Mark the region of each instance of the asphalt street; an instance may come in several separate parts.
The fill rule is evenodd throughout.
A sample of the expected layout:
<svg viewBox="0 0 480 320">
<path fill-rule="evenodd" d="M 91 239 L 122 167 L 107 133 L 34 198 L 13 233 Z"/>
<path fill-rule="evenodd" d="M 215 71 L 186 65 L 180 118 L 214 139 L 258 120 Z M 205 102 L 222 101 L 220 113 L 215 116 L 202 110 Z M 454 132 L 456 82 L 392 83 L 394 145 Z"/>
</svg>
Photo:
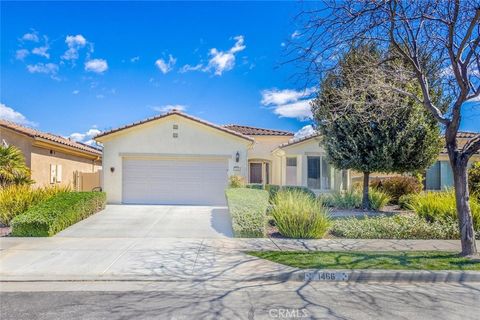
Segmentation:
<svg viewBox="0 0 480 320">
<path fill-rule="evenodd" d="M 390 319 L 429 319 L 462 320 L 479 319 L 480 311 L 480 283 L 460 284 L 429 283 L 417 284 L 356 284 L 315 282 L 308 283 L 300 282 L 268 283 L 221 281 L 195 282 L 180 281 L 176 282 L 123 282 L 5 282 L 0 284 L 1 319 L 149 319 Z"/>
</svg>

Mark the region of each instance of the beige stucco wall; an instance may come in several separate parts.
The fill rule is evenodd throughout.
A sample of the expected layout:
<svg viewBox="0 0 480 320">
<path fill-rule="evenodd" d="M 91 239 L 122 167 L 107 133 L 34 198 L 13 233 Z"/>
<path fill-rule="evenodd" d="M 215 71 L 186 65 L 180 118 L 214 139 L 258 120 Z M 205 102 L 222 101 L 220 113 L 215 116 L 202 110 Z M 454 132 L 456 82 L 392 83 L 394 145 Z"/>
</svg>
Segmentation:
<svg viewBox="0 0 480 320">
<path fill-rule="evenodd" d="M 255 142 L 253 146 L 248 151 L 248 159 L 253 161 L 258 160 L 266 160 L 270 161 L 271 166 L 270 171 L 271 176 L 270 181 L 271 184 L 280 184 L 281 166 L 279 158 L 273 155 L 272 151 L 276 149 L 280 145 L 289 141 L 293 137 L 289 136 L 253 136 Z"/>
<path fill-rule="evenodd" d="M 31 157 L 30 157 L 33 139 L 29 137 L 15 132 L 16 131 L 9 130 L 3 127 L 0 127 L 0 144 L 3 144 L 4 140 L 8 145 L 12 145 L 20 149 L 24 155 L 27 166 L 30 167 L 31 161 Z"/>
<path fill-rule="evenodd" d="M 247 167 L 247 148 L 253 143 L 247 140 L 180 116 L 172 115 L 106 136 L 98 140 L 104 144 L 103 157 L 103 187 L 107 194 L 107 202 L 112 203 L 122 203 L 122 158 L 135 156 L 159 158 L 196 157 L 222 156 L 228 159 L 228 175 L 236 174 L 246 177 Z M 238 151 L 241 158 L 239 162 L 235 162 L 235 156 Z M 178 138 L 173 138 L 173 132 L 178 132 Z M 178 130 L 173 129 L 174 124 L 178 124 Z M 115 172 L 110 172 L 113 167 Z"/>
<path fill-rule="evenodd" d="M 101 167 L 101 162 L 87 159 L 77 156 L 68 154 L 58 151 L 51 151 L 54 153 L 50 155 L 50 150 L 33 146 L 31 154 L 32 163 L 31 164 L 31 170 L 32 178 L 35 182 L 35 186 L 51 185 L 50 182 L 50 165 L 62 165 L 62 181 L 56 185 L 68 186 L 73 187 L 74 183 L 74 171 L 92 173 L 98 171 Z"/>
</svg>

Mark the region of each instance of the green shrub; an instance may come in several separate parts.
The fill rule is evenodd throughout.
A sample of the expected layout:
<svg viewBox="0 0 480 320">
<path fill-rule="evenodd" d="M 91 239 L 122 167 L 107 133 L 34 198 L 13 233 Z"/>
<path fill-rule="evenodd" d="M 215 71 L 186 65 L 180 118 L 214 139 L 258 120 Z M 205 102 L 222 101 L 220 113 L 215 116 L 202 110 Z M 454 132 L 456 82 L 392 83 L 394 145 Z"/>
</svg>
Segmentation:
<svg viewBox="0 0 480 320">
<path fill-rule="evenodd" d="M 423 186 L 417 178 L 409 176 L 397 176 L 395 177 L 391 177 L 381 180 L 373 181 L 370 185 L 372 188 L 383 192 L 388 194 L 391 198 L 391 202 L 397 204 L 401 196 L 412 194 L 417 194 L 421 192 L 423 188 Z"/>
<path fill-rule="evenodd" d="M 457 214 L 454 190 L 449 190 L 441 192 L 424 192 L 413 197 L 410 201 L 409 206 L 416 214 L 425 219 L 432 222 L 434 221 L 457 220 Z M 473 217 L 474 227 L 475 231 L 480 231 L 480 204 L 476 198 L 472 197 L 470 199 L 470 204 Z"/>
<path fill-rule="evenodd" d="M 266 224 L 267 222 L 266 213 L 269 204 L 268 193 L 263 190 L 257 190 L 249 188 L 232 188 L 226 190 L 226 194 L 229 210 L 232 220 L 232 226 L 235 237 L 264 237 L 266 233 Z"/>
<path fill-rule="evenodd" d="M 30 208 L 25 212 L 15 217 L 12 221 L 12 236 L 36 236 L 38 237 L 51 236 L 85 218 L 105 208 L 106 196 L 104 192 L 68 192 L 58 194 L 45 201 L 41 202 Z"/>
<path fill-rule="evenodd" d="M 300 186 L 282 186 L 270 184 L 263 185 L 261 184 L 251 184 L 247 185 L 247 188 L 266 190 L 269 194 L 269 197 L 272 202 L 276 195 L 280 190 L 297 190 L 303 192 L 307 194 L 313 198 L 316 198 L 316 194 L 310 189 L 308 187 Z"/>
<path fill-rule="evenodd" d="M 349 209 L 360 208 L 362 203 L 362 194 L 358 190 L 351 189 L 343 192 L 337 192 L 326 194 L 320 195 L 319 199 L 325 206 L 338 208 L 341 209 Z"/>
<path fill-rule="evenodd" d="M 480 162 L 475 162 L 470 168 L 468 171 L 468 180 L 470 193 L 478 199 L 480 200 Z"/>
<path fill-rule="evenodd" d="M 366 217 L 362 219 L 353 218 L 341 219 L 335 220 L 332 227 L 331 232 L 334 236 L 345 238 L 358 239 L 459 239 L 459 230 L 457 221 L 451 220 L 429 222 L 413 213 L 408 215 L 398 215 L 391 217 L 382 216 L 370 218 Z"/>
<path fill-rule="evenodd" d="M 61 192 L 67 192 L 71 190 L 67 187 L 53 187 L 33 188 L 29 185 L 22 184 L 24 185 L 11 185 L 0 190 L 0 224 L 9 225 L 11 220 L 16 216 L 26 211 L 30 207 L 40 202 L 48 199 Z"/>
<path fill-rule="evenodd" d="M 416 194 L 408 194 L 400 197 L 398 201 L 398 205 L 399 205 L 401 209 L 408 210 L 412 210 L 411 205 L 412 202 L 416 196 Z"/>
<path fill-rule="evenodd" d="M 321 202 L 312 197 L 306 192 L 299 190 L 280 190 L 275 196 L 271 213 L 274 218 L 279 231 L 281 235 L 291 238 L 300 238 L 304 239 L 315 238 L 322 238 L 327 231 L 330 225 L 330 220 L 327 213 L 327 209 L 323 207 Z"/>
<path fill-rule="evenodd" d="M 242 188 L 246 185 L 244 177 L 235 175 L 233 175 L 229 177 L 229 187 L 232 188 Z"/>
<path fill-rule="evenodd" d="M 369 190 L 369 195 L 370 205 L 371 209 L 372 209 L 376 211 L 382 210 L 384 206 L 385 206 L 389 203 L 391 199 L 389 195 L 386 193 L 372 188 L 372 189 Z"/>
</svg>

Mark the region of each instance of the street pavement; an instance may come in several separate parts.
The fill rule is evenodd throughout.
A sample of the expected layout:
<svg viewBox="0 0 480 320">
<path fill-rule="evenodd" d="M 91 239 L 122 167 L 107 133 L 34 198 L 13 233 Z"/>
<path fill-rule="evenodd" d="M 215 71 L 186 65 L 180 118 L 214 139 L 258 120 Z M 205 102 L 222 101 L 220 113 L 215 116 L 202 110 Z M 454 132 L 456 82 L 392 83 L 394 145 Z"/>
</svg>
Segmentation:
<svg viewBox="0 0 480 320">
<path fill-rule="evenodd" d="M 442 283 L 428 284 L 354 284 L 315 282 L 310 283 L 292 282 L 258 282 L 224 281 L 184 282 L 69 282 L 3 283 L 0 295 L 0 316 L 1 320 L 44 319 L 231 319 L 383 319 L 393 320 L 398 319 L 473 320 L 479 319 L 480 311 L 480 283 L 470 284 L 446 284 Z"/>
</svg>

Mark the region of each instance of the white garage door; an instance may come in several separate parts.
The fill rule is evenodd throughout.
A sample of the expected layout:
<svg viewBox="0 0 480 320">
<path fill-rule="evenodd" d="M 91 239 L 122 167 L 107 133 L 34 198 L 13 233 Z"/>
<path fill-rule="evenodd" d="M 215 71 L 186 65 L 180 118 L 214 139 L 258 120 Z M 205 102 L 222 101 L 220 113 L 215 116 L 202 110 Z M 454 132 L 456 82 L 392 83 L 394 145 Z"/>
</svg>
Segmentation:
<svg viewBox="0 0 480 320">
<path fill-rule="evenodd" d="M 204 205 L 225 205 L 225 198 L 224 191 L 227 185 L 227 159 L 206 160 L 202 159 L 146 160 L 123 158 L 123 202 L 133 204 L 181 204 Z"/>
</svg>

